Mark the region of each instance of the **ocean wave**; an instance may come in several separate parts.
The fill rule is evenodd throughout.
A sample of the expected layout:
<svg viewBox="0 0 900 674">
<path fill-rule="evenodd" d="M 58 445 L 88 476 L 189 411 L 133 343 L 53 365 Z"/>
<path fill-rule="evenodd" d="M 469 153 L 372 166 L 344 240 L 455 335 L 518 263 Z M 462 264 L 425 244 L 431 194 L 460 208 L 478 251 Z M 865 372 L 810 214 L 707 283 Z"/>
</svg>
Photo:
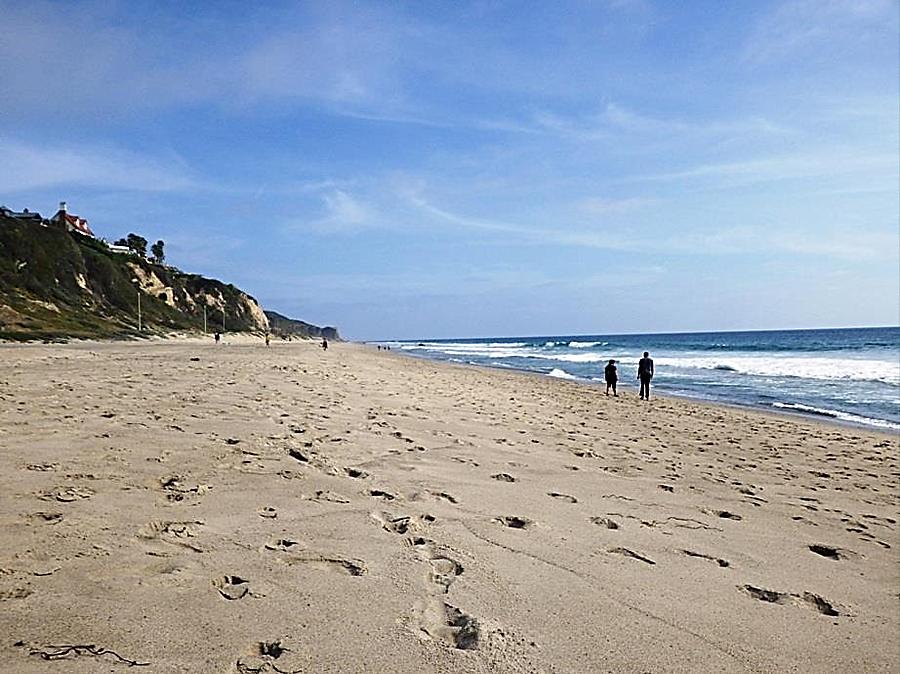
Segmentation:
<svg viewBox="0 0 900 674">
<path fill-rule="evenodd" d="M 558 368 L 554 368 L 548 373 L 548 377 L 549 376 L 562 379 L 572 380 L 576 380 L 578 378 L 573 375 L 569 373 L 564 370 Z"/>
<path fill-rule="evenodd" d="M 578 363 L 589 363 L 604 362 L 609 360 L 608 356 L 590 352 L 586 353 L 564 354 L 551 354 L 540 356 L 549 360 L 554 360 L 563 362 Z"/>
<path fill-rule="evenodd" d="M 571 341 L 566 344 L 571 348 L 578 348 L 576 349 L 590 348 L 598 346 L 607 346 L 609 343 L 605 341 L 589 341 L 585 342 L 575 341 Z"/>
<path fill-rule="evenodd" d="M 447 356 L 482 357 L 487 358 L 506 358 L 528 355 L 520 349 L 527 345 L 523 343 L 432 343 L 420 342 L 415 344 L 409 343 L 404 344 L 399 348 L 404 351 L 440 354 Z"/>
<path fill-rule="evenodd" d="M 416 350 L 421 349 L 436 350 L 477 348 L 481 349 L 504 348 L 518 348 L 533 345 L 527 342 L 427 342 L 406 342 L 398 343 L 401 350 Z"/>
<path fill-rule="evenodd" d="M 716 370 L 748 375 L 775 377 L 791 377 L 823 381 L 848 380 L 877 382 L 894 386 L 900 386 L 900 363 L 874 359 L 827 358 L 817 357 L 781 357 L 733 356 L 731 357 L 662 357 L 654 359 L 657 369 L 666 367 Z"/>
<path fill-rule="evenodd" d="M 822 408 L 796 403 L 773 402 L 772 406 L 780 409 L 824 417 L 852 423 L 861 424 L 883 428 L 900 429 L 900 424 L 885 420 L 875 419 L 837 410 Z"/>
</svg>

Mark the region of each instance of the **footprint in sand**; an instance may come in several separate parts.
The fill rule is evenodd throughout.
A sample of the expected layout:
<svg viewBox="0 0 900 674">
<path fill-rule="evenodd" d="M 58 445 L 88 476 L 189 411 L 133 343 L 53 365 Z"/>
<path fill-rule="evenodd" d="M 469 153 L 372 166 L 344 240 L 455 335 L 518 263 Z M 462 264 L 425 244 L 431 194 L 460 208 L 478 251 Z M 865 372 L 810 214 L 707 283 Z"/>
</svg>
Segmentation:
<svg viewBox="0 0 900 674">
<path fill-rule="evenodd" d="M 458 504 L 459 502 L 455 497 L 450 494 L 446 492 L 429 492 L 438 499 L 447 501 L 452 504 Z"/>
<path fill-rule="evenodd" d="M 622 555 L 654 566 L 657 563 L 651 559 L 632 550 L 622 547 L 616 547 L 608 550 L 609 553 Z"/>
<path fill-rule="evenodd" d="M 360 560 L 327 557 L 315 554 L 304 554 L 302 555 L 293 555 L 284 557 L 282 561 L 290 565 L 294 565 L 301 564 L 310 566 L 314 568 L 341 573 L 352 576 L 361 576 L 367 573 L 366 563 Z"/>
<path fill-rule="evenodd" d="M 187 548 L 195 552 L 201 553 L 206 551 L 202 546 L 189 540 L 198 536 L 204 521 L 173 521 L 151 520 L 138 531 L 137 537 L 147 540 L 157 540 Z"/>
<path fill-rule="evenodd" d="M 304 649 L 298 644 L 292 644 L 288 638 L 284 637 L 276 640 L 255 642 L 235 663 L 235 669 L 240 674 L 259 674 L 263 672 L 299 672 L 304 671 L 303 664 L 305 660 L 303 656 Z M 292 657 L 293 652 L 299 654 Z"/>
<path fill-rule="evenodd" d="M 323 501 L 337 503 L 350 503 L 350 500 L 343 496 L 335 492 L 328 490 L 317 490 L 314 497 L 309 500 Z"/>
<path fill-rule="evenodd" d="M 591 517 L 590 520 L 593 524 L 604 527 L 611 530 L 616 530 L 620 528 L 620 525 L 614 520 L 608 517 Z"/>
<path fill-rule="evenodd" d="M 429 524 L 433 523 L 435 520 L 434 516 L 427 514 L 416 516 L 394 516 L 387 512 L 380 511 L 370 512 L 370 518 L 376 522 L 385 530 L 391 533 L 402 535 L 422 530 Z"/>
<path fill-rule="evenodd" d="M 264 506 L 257 509 L 257 514 L 261 517 L 269 519 L 273 519 L 277 518 L 277 510 L 273 507 L 268 506 Z"/>
<path fill-rule="evenodd" d="M 216 588 L 222 597 L 231 601 L 240 599 L 248 595 L 250 588 L 249 581 L 238 576 L 232 575 L 227 575 L 216 578 L 212 581 L 212 585 Z"/>
<path fill-rule="evenodd" d="M 387 501 L 391 501 L 396 500 L 397 496 L 389 492 L 383 490 L 377 489 L 372 489 L 367 493 L 372 497 L 381 499 Z"/>
<path fill-rule="evenodd" d="M 0 601 L 5 601 L 9 600 L 22 599 L 26 598 L 34 593 L 29 587 L 16 587 L 8 590 L 0 589 Z"/>
<path fill-rule="evenodd" d="M 813 544 L 808 546 L 808 548 L 811 552 L 835 561 L 843 559 L 847 557 L 847 551 L 830 546 L 819 544 Z"/>
<path fill-rule="evenodd" d="M 295 546 L 299 545 L 299 542 L 286 538 L 281 538 L 265 544 L 263 549 L 275 551 L 287 551 Z"/>
<path fill-rule="evenodd" d="M 480 636 L 480 630 L 476 619 L 445 601 L 444 597 L 448 594 L 450 585 L 464 572 L 461 564 L 444 554 L 434 542 L 423 538 L 417 538 L 412 541 L 420 557 L 429 563 L 430 568 L 425 589 L 425 604 L 422 614 L 422 630 L 431 637 L 463 651 L 477 648 Z"/>
<path fill-rule="evenodd" d="M 789 593 L 770 590 L 749 585 L 743 585 L 738 588 L 755 599 L 768 603 L 783 605 L 793 604 L 808 607 L 826 616 L 835 617 L 842 615 L 832 603 L 818 595 L 809 592 L 797 593 Z"/>
<path fill-rule="evenodd" d="M 548 492 L 547 496 L 573 504 L 578 502 L 576 498 L 572 496 L 566 494 L 554 492 Z"/>
<path fill-rule="evenodd" d="M 33 471 L 43 472 L 54 471 L 59 468 L 59 463 L 37 463 L 35 464 L 30 464 L 26 466 L 26 470 Z"/>
<path fill-rule="evenodd" d="M 511 483 L 516 482 L 516 478 L 506 473 L 498 473 L 490 476 L 491 478 L 498 481 Z"/>
<path fill-rule="evenodd" d="M 366 563 L 360 560 L 326 556 L 306 551 L 292 552 L 297 542 L 284 539 L 271 544 L 266 544 L 265 549 L 283 553 L 278 557 L 279 561 L 290 566 L 302 565 L 323 570 L 342 573 L 353 576 L 361 576 L 367 573 Z"/>
<path fill-rule="evenodd" d="M 492 519 L 492 521 L 503 525 L 510 528 L 519 529 L 525 529 L 533 526 L 534 522 L 527 518 L 515 516 L 503 516 Z"/>
<path fill-rule="evenodd" d="M 684 549 L 682 551 L 685 555 L 696 558 L 700 558 L 716 562 L 720 567 L 726 568 L 730 566 L 730 562 L 726 560 L 709 555 Z"/>
<path fill-rule="evenodd" d="M 716 516 L 722 519 L 728 519 L 732 520 L 739 521 L 743 519 L 741 515 L 733 513 L 729 511 L 725 510 L 720 510 L 704 508 L 701 508 L 701 512 L 703 512 L 706 514 Z"/>
<path fill-rule="evenodd" d="M 87 499 L 93 496 L 95 492 L 89 488 L 85 488 L 72 486 L 66 487 L 57 487 L 48 492 L 42 492 L 36 495 L 39 499 L 47 501 L 55 500 L 61 502 L 72 502 L 83 499 Z"/>
</svg>

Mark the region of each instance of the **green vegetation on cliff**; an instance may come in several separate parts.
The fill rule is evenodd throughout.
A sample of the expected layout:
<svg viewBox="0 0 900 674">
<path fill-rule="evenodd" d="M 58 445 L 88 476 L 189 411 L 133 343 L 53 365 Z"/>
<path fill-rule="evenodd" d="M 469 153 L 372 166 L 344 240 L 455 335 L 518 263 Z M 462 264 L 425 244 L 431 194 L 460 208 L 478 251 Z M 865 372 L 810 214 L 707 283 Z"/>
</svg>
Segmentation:
<svg viewBox="0 0 900 674">
<path fill-rule="evenodd" d="M 267 319 L 254 299 L 234 286 L 153 263 L 139 256 L 111 252 L 102 242 L 86 236 L 13 218 L 0 216 L 0 339 L 19 340 L 77 338 L 108 338 L 136 336 L 138 332 L 138 294 L 140 299 L 142 334 L 162 334 L 173 331 L 198 331 L 203 329 L 205 307 L 209 331 L 221 329 L 223 314 L 227 331 L 262 331 L 268 328 Z"/>
</svg>

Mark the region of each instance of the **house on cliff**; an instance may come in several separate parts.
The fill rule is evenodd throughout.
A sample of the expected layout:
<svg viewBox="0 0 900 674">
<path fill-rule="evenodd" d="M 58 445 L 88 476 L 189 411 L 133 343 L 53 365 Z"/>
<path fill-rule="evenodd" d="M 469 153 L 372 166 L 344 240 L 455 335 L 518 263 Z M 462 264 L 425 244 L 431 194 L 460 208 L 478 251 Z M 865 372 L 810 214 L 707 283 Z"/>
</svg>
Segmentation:
<svg viewBox="0 0 900 674">
<path fill-rule="evenodd" d="M 34 223 L 35 224 L 42 224 L 43 220 L 40 213 L 32 212 L 27 208 L 20 212 L 14 211 L 5 206 L 0 206 L 0 216 Z"/>
<path fill-rule="evenodd" d="M 68 232 L 74 231 L 82 235 L 94 238 L 94 235 L 89 226 L 87 220 L 78 216 L 68 213 L 67 209 L 67 205 L 64 201 L 60 202 L 59 209 L 55 215 L 49 220 L 49 224 L 63 229 Z"/>
</svg>

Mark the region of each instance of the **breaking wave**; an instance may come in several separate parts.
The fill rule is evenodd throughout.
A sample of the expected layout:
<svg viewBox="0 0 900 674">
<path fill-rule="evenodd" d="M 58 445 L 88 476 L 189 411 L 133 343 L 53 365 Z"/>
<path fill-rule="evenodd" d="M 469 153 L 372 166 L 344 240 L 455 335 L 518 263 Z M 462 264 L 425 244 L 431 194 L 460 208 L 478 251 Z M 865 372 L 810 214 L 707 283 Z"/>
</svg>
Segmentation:
<svg viewBox="0 0 900 674">
<path fill-rule="evenodd" d="M 771 405 L 777 408 L 799 413 L 825 417 L 856 424 L 860 424 L 882 428 L 896 429 L 900 429 L 900 424 L 894 423 L 886 420 L 876 419 L 849 413 L 837 410 L 822 408 L 796 403 L 788 403 L 776 402 Z"/>
</svg>

